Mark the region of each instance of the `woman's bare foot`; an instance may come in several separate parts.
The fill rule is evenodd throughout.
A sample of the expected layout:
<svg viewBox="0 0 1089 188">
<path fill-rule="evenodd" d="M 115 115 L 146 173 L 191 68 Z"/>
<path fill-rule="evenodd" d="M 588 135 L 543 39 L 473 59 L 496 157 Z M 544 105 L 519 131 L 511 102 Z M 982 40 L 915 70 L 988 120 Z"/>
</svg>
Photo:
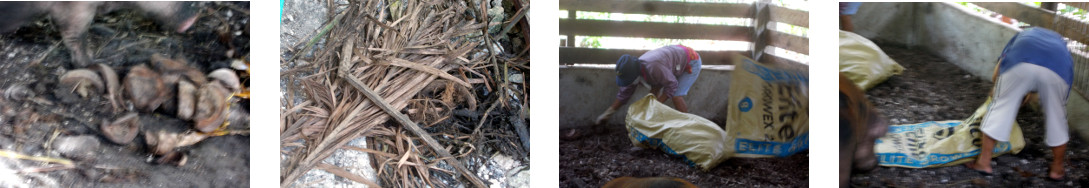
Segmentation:
<svg viewBox="0 0 1089 188">
<path fill-rule="evenodd" d="M 1051 165 L 1049 169 L 1048 177 L 1053 180 L 1062 180 L 1064 176 L 1065 172 L 1063 167 L 1061 167 L 1061 163 L 1059 167 L 1055 167 L 1054 165 Z"/>
<path fill-rule="evenodd" d="M 973 162 L 966 163 L 965 166 L 966 167 L 973 170 L 981 173 L 986 175 L 990 175 L 994 173 L 990 165 L 983 165 L 977 164 L 977 161 L 971 161 Z"/>
</svg>

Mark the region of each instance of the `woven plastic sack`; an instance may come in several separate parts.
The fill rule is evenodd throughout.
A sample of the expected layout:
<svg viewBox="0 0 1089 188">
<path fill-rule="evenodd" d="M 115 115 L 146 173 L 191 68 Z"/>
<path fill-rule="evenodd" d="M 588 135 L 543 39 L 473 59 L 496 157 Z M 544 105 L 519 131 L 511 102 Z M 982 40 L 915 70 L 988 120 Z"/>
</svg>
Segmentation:
<svg viewBox="0 0 1089 188">
<path fill-rule="evenodd" d="M 808 105 L 808 66 L 797 64 L 770 65 L 757 62 L 741 56 L 737 56 L 735 61 L 738 68 L 732 72 L 728 99 L 727 121 L 724 128 L 730 137 L 737 157 L 784 157 L 808 149 L 808 130 L 809 126 Z"/>
<path fill-rule="evenodd" d="M 985 104 L 977 109 L 972 116 L 962 121 L 955 120 L 947 121 L 932 121 L 915 124 L 899 125 L 890 126 L 888 134 L 876 140 L 875 150 L 880 165 L 893 167 L 922 168 L 953 166 L 974 160 L 980 151 L 982 131 L 980 129 L 980 124 L 991 102 L 990 97 Z M 997 142 L 994 148 L 994 156 L 1010 153 L 1016 154 L 1024 148 L 1025 144 L 1021 129 L 1015 121 L 1009 142 Z"/>
<path fill-rule="evenodd" d="M 839 65 L 841 73 L 865 91 L 886 80 L 893 75 L 898 75 L 905 69 L 885 54 L 878 46 L 869 40 L 861 36 L 854 33 L 844 31 L 840 31 Z"/>
<path fill-rule="evenodd" d="M 659 149 L 669 154 L 680 157 L 691 166 L 697 166 L 705 171 L 709 170 L 730 157 L 732 152 L 725 132 L 717 125 L 711 121 L 694 114 L 683 113 L 657 101 L 655 95 L 649 94 L 630 105 L 626 121 L 626 127 L 629 132 L 629 137 L 633 144 L 640 147 L 655 149 Z"/>
</svg>

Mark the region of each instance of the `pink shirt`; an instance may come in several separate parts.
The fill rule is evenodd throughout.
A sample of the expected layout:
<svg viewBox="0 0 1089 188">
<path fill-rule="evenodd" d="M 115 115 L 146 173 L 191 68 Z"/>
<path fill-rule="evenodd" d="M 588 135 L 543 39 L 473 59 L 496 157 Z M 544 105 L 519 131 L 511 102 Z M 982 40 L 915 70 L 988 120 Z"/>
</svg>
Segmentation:
<svg viewBox="0 0 1089 188">
<path fill-rule="evenodd" d="M 654 87 L 662 87 L 662 94 L 669 98 L 673 96 L 678 87 L 677 77 L 687 73 L 691 73 L 691 68 L 688 63 L 693 60 L 699 59 L 698 55 L 693 49 L 680 45 L 671 45 L 649 51 L 640 56 L 639 59 L 645 61 L 642 65 L 642 81 Z M 617 95 L 618 100 L 625 102 L 631 98 L 639 84 L 638 80 L 627 86 L 621 87 Z"/>
</svg>

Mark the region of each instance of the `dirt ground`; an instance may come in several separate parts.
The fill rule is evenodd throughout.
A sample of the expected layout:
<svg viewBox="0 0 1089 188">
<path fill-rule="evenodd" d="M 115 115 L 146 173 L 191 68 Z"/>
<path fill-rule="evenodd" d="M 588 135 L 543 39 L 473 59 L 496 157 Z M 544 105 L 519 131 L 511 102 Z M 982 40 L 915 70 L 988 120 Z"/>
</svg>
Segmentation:
<svg viewBox="0 0 1089 188">
<path fill-rule="evenodd" d="M 22 88 L 32 96 L 24 100 L 0 99 L 0 145 L 0 149 L 25 155 L 72 159 L 75 163 L 75 168 L 43 169 L 39 172 L 26 172 L 0 177 L 0 186 L 9 187 L 249 187 L 250 136 L 234 135 L 214 137 L 183 149 L 189 155 L 185 166 L 160 165 L 149 162 L 152 158 L 143 135 L 127 145 L 114 144 L 100 134 L 99 126 L 102 121 L 120 117 L 128 112 L 114 112 L 105 96 L 94 96 L 83 99 L 65 100 L 55 94 L 59 75 L 71 68 L 69 52 L 61 42 L 59 33 L 48 19 L 41 19 L 37 23 L 24 26 L 14 33 L 0 35 L 0 75 L 0 90 L 11 91 Z M 182 34 L 162 30 L 152 21 L 134 11 L 119 11 L 96 17 L 87 36 L 96 63 L 103 63 L 115 69 L 120 77 L 124 77 L 132 66 L 147 63 L 151 55 L 157 53 L 171 57 L 184 59 L 204 73 L 220 68 L 229 67 L 231 61 L 249 55 L 249 2 L 203 2 L 197 4 L 205 10 L 194 26 Z M 172 113 L 161 110 L 154 113 L 139 113 L 140 132 L 164 130 L 180 133 L 191 129 L 192 123 L 175 118 Z M 0 171 L 19 171 L 52 166 L 41 162 L 0 157 Z M 52 145 L 70 138 L 79 138 L 65 143 L 90 152 L 83 157 L 72 158 L 59 154 Z M 247 121 L 231 125 L 228 130 L 249 130 Z M 234 105 L 248 112 L 248 99 Z M 216 30 L 225 31 L 224 39 Z M 248 78 L 244 77 L 244 84 L 248 86 Z"/>
<path fill-rule="evenodd" d="M 1072 136 L 1067 148 L 1066 181 L 1051 181 L 1046 178 L 1049 163 L 1052 158 L 1050 149 L 1044 142 L 1044 120 L 1041 113 L 1027 108 L 1021 108 L 1016 121 L 1021 125 L 1027 146 L 1019 153 L 1014 155 L 1005 155 L 997 157 L 992 164 L 994 168 L 995 175 L 986 176 L 961 166 L 919 169 L 880 167 L 868 173 L 857 174 L 852 177 L 852 185 L 858 187 L 1061 187 L 1089 185 L 1089 148 L 1080 137 Z M 957 120 L 967 118 L 985 101 L 992 85 L 989 77 L 977 77 L 938 57 L 932 55 L 920 49 L 908 49 L 893 45 L 879 45 L 889 56 L 906 68 L 903 74 L 895 76 L 867 92 L 868 97 L 881 112 L 888 117 L 892 124 L 908 124 L 928 121 Z"/>
<path fill-rule="evenodd" d="M 560 187 L 600 187 L 610 180 L 624 176 L 643 177 L 656 177 L 660 176 L 675 177 L 687 180 L 701 187 L 809 187 L 809 159 L 808 152 L 801 152 L 786 158 L 730 158 L 706 173 L 695 167 L 689 166 L 679 158 L 670 156 L 662 151 L 635 147 L 627 137 L 628 133 L 623 124 L 612 124 L 604 127 L 585 127 L 561 130 L 559 163 L 560 167 Z M 579 136 L 571 137 L 563 136 L 575 129 Z"/>
</svg>

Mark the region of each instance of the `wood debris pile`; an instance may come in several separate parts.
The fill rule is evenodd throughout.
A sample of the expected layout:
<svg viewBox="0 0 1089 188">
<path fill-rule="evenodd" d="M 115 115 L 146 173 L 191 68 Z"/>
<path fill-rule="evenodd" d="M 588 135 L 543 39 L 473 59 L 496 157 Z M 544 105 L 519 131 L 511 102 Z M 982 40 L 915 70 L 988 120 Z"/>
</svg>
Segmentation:
<svg viewBox="0 0 1089 188">
<path fill-rule="evenodd" d="M 528 160 L 528 48 L 515 50 L 510 40 L 528 39 L 525 31 L 520 39 L 511 36 L 519 34 L 511 27 L 523 22 L 528 3 L 517 5 L 517 10 L 508 9 L 506 20 L 489 19 L 498 1 L 399 1 L 373 0 L 364 2 L 352 1 L 326 25 L 317 37 L 325 37 L 324 49 L 316 50 L 309 64 L 296 66 L 281 73 L 287 88 L 281 107 L 281 153 L 287 156 L 281 167 L 281 186 L 290 186 L 307 171 L 320 169 L 353 181 L 377 187 L 407 187 L 442 186 L 460 183 L 477 187 L 487 186 L 476 174 L 482 164 L 482 158 L 498 151 Z M 321 162 L 340 148 L 370 153 L 381 182 L 373 182 L 346 170 L 354 167 L 340 167 Z M 369 148 L 359 148 L 345 145 L 356 138 L 368 138 Z M 297 57 L 291 57 L 282 63 L 294 61 Z M 312 42 L 302 49 L 310 48 Z"/>
</svg>

